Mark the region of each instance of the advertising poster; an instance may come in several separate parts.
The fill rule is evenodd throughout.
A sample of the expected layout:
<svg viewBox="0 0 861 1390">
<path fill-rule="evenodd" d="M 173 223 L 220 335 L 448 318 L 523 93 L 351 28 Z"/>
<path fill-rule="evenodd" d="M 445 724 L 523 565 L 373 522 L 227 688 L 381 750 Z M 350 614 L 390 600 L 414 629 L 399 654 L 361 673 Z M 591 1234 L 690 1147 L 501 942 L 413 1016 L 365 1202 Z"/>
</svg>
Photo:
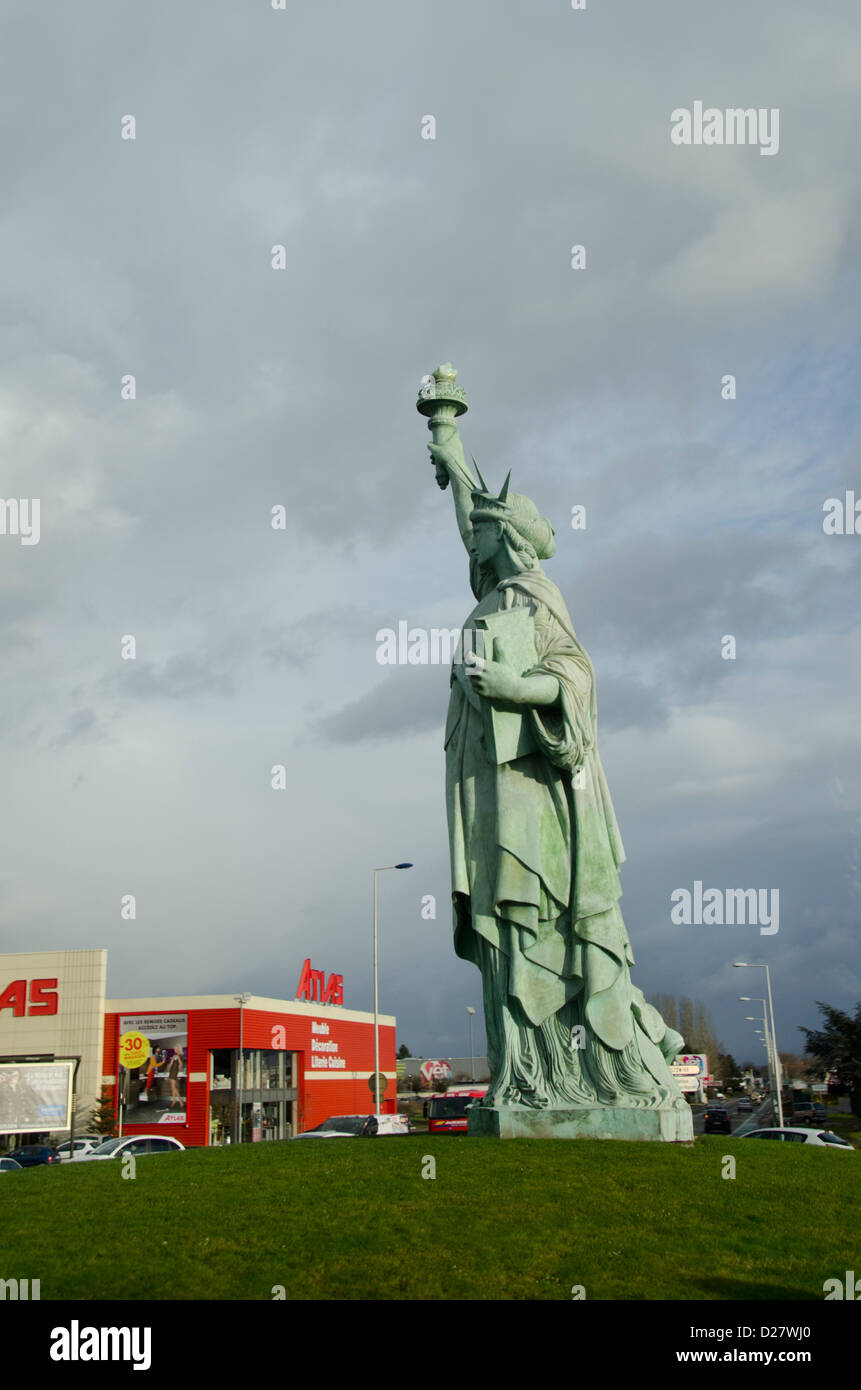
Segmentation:
<svg viewBox="0 0 861 1390">
<path fill-rule="evenodd" d="M 708 1083 L 709 1078 L 708 1057 L 703 1054 L 678 1054 L 670 1069 L 680 1088 L 683 1093 L 698 1093 L 703 1092 Z"/>
<path fill-rule="evenodd" d="M 33 1133 L 59 1131 L 69 1128 L 72 1099 L 73 1063 L 56 1063 L 0 1064 L 0 1133 Z"/>
<path fill-rule="evenodd" d="M 452 1076 L 452 1070 L 450 1062 L 446 1059 L 427 1059 L 423 1064 L 420 1070 L 421 1079 L 428 1087 L 436 1081 L 450 1081 Z"/>
<path fill-rule="evenodd" d="M 188 1014 L 121 1015 L 119 1022 L 119 1060 L 123 1123 L 153 1125 L 186 1123 L 186 1107 L 188 1044 Z"/>
</svg>

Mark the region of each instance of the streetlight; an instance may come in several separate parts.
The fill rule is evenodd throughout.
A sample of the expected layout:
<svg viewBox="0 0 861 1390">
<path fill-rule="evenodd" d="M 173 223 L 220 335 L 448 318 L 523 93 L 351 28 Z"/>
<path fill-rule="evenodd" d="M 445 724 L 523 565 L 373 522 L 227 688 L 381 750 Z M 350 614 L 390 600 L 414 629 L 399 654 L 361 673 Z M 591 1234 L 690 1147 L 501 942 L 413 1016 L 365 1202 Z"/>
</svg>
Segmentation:
<svg viewBox="0 0 861 1390">
<path fill-rule="evenodd" d="M 475 1070 L 473 1044 L 472 1021 L 476 1011 L 472 1006 L 466 1006 L 466 1010 L 469 1017 L 469 1041 L 471 1061 L 471 1075 L 473 1083 L 475 1082 Z"/>
<path fill-rule="evenodd" d="M 764 1040 L 767 1054 L 767 1063 L 770 1087 L 774 1090 L 774 1079 L 775 1073 L 771 1042 L 768 1032 L 766 1000 L 760 997 L 739 996 L 740 1002 L 760 1002 L 763 1006 L 763 1013 L 761 1017 L 746 1016 L 746 1021 L 760 1022 L 766 1031 Z"/>
<path fill-rule="evenodd" d="M 243 1006 L 249 1002 L 251 995 L 246 992 L 233 996 L 240 1007 L 240 1028 L 236 1107 L 236 1142 L 241 1144 L 242 1140 L 241 1112 L 242 1106 L 243 1072 Z"/>
<path fill-rule="evenodd" d="M 391 866 L 383 866 L 374 869 L 373 955 L 374 995 L 374 1038 L 375 1060 L 374 1068 L 375 1090 L 375 1115 L 380 1115 L 379 1072 L 379 1031 L 378 1008 L 378 904 L 377 873 L 391 869 L 404 870 L 413 867 L 411 863 L 404 862 Z"/>
<path fill-rule="evenodd" d="M 784 1123 L 782 1097 L 781 1073 L 779 1057 L 777 1050 L 775 1024 L 772 993 L 770 981 L 770 973 L 768 965 L 764 963 L 732 962 L 733 968 L 763 968 L 766 973 L 768 1013 L 770 1020 L 770 1027 L 771 1049 L 773 1060 L 773 1068 L 779 1127 L 783 1129 Z"/>
<path fill-rule="evenodd" d="M 761 1019 L 757 1019 L 752 1021 L 761 1021 L 764 1027 L 767 1031 L 766 1004 L 766 1000 L 762 998 L 757 997 L 739 996 L 740 1002 L 760 1002 L 763 1006 L 763 1014 Z M 773 1085 L 773 1064 L 771 1044 L 769 1039 L 768 1044 L 768 1064 L 771 1084 Z"/>
</svg>

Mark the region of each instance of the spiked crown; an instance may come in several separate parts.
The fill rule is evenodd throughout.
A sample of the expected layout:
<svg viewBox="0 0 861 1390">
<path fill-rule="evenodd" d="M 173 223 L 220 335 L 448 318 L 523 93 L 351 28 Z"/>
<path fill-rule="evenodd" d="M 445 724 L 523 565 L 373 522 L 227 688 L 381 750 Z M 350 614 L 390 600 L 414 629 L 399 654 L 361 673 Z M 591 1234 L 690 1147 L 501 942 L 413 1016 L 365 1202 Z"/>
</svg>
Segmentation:
<svg viewBox="0 0 861 1390">
<path fill-rule="evenodd" d="M 499 494 L 495 495 L 489 490 L 473 456 L 473 463 L 481 486 L 471 491 L 473 506 L 469 520 L 474 523 L 481 520 L 504 521 L 511 525 L 523 539 L 531 544 L 539 559 L 549 559 L 555 552 L 554 530 L 549 521 L 541 516 L 534 504 L 528 497 L 510 492 L 510 470 Z"/>
</svg>

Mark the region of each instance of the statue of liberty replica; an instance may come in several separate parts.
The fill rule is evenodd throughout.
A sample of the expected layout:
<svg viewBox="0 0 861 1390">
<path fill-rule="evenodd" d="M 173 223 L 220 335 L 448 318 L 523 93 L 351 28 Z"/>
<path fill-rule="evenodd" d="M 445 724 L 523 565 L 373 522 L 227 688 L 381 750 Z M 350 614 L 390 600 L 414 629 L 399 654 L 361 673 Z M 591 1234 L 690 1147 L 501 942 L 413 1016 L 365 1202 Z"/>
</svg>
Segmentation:
<svg viewBox="0 0 861 1390">
<path fill-rule="evenodd" d="M 469 1133 L 502 1137 L 584 1137 L 687 1141 L 693 1138 L 691 1113 L 668 1067 L 684 1043 L 630 980 L 634 959 L 619 903 L 623 846 L 597 748 L 595 676 L 589 657 L 577 639 L 564 599 L 540 565 L 555 554 L 554 530 L 530 499 L 511 490 L 509 476 L 497 494 L 466 466 L 456 420 L 468 407 L 454 368 L 446 363 L 424 381 L 417 404 L 432 433 L 431 454 L 440 488 L 451 487 L 458 527 L 469 557 L 469 579 L 476 604 L 466 621 L 452 671 L 450 703 L 444 737 L 455 951 L 481 971 L 490 1073 L 488 1095 L 469 1110 Z"/>
</svg>

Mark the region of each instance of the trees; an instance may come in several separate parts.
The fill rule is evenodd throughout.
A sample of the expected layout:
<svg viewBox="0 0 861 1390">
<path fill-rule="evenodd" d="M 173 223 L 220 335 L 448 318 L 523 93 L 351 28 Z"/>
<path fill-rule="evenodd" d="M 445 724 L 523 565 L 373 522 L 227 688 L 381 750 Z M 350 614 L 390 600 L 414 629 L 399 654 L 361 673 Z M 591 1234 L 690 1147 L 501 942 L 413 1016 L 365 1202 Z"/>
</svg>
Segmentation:
<svg viewBox="0 0 861 1390">
<path fill-rule="evenodd" d="M 676 1029 L 684 1037 L 684 1051 L 693 1054 L 703 1054 L 708 1055 L 713 1071 L 721 1049 L 709 1012 L 702 1003 L 683 996 L 677 1000 L 671 995 L 662 993 L 653 995 L 650 1001 L 659 1011 L 668 1027 Z"/>
<path fill-rule="evenodd" d="M 711 1067 L 718 1084 L 725 1090 L 732 1088 L 738 1084 L 737 1078 L 741 1075 L 738 1065 L 731 1054 L 717 1051 L 715 1063 Z"/>
<path fill-rule="evenodd" d="M 661 1015 L 667 1027 L 679 1031 L 678 1027 L 677 1008 L 675 997 L 664 993 L 657 993 L 652 997 L 651 1002 Z"/>
<path fill-rule="evenodd" d="M 778 1055 L 781 1067 L 781 1073 L 785 1083 L 794 1080 L 807 1084 L 811 1079 L 810 1073 L 811 1069 L 810 1062 L 795 1054 L 781 1051 Z"/>
<path fill-rule="evenodd" d="M 402 1043 L 398 1049 L 397 1054 L 397 1058 L 401 1060 L 412 1057 L 412 1054 L 406 1044 Z"/>
<path fill-rule="evenodd" d="M 99 1101 L 92 1112 L 91 1123 L 93 1131 L 107 1138 L 116 1135 L 118 1129 L 114 1106 L 113 1088 L 108 1085 L 102 1087 Z"/>
<path fill-rule="evenodd" d="M 651 997 L 650 1001 L 659 1011 L 668 1027 L 673 1028 L 684 1037 L 684 1052 L 693 1055 L 702 1054 L 708 1058 L 710 1070 L 717 1086 L 731 1085 L 733 1077 L 739 1075 L 737 1066 L 733 1058 L 727 1054 L 723 1054 L 710 1014 L 702 1003 L 683 996 L 678 999 L 666 993 L 659 993 Z"/>
<path fill-rule="evenodd" d="M 861 1119 L 861 1001 L 856 1006 L 854 1017 L 823 1002 L 817 1000 L 817 1006 L 823 1015 L 824 1027 L 818 1031 L 799 1027 L 806 1039 L 805 1054 L 817 1062 L 821 1071 L 832 1073 L 842 1092 L 848 1093 L 853 1113 Z"/>
<path fill-rule="evenodd" d="M 696 1047 L 686 1042 L 689 1052 L 705 1054 L 709 1058 L 711 1070 L 715 1073 L 715 1066 L 719 1060 L 721 1049 L 711 1017 L 704 1005 L 697 1001 L 693 1006 L 693 1026 L 692 1037 L 696 1043 Z"/>
</svg>

